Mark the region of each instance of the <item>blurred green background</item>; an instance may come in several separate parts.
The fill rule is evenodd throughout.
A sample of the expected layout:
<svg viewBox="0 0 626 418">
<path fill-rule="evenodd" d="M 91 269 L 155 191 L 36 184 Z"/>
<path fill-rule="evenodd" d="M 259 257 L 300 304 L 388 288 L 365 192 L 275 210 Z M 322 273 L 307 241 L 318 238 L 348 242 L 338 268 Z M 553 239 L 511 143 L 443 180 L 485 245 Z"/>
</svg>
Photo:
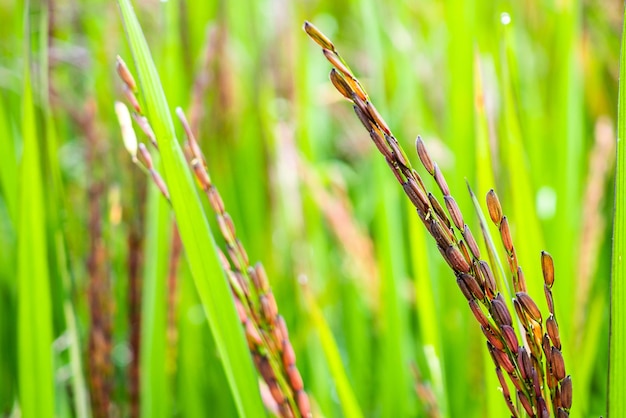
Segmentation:
<svg viewBox="0 0 626 418">
<path fill-rule="evenodd" d="M 546 249 L 556 258 L 555 301 L 568 372 L 574 377 L 574 417 L 605 415 L 608 360 L 608 289 L 619 44 L 623 3 L 616 1 L 421 1 L 229 1 L 134 1 L 170 104 L 191 110 L 210 171 L 252 260 L 264 262 L 280 310 L 289 327 L 300 370 L 316 416 L 345 416 L 346 383 L 364 417 L 475 417 L 508 415 L 482 336 L 450 272 L 352 111 L 328 81 L 329 65 L 300 27 L 308 19 L 331 37 L 416 165 L 414 138 L 420 134 L 440 166 L 476 237 L 480 229 L 464 182 L 468 181 L 482 204 L 487 190 L 495 188 L 511 223 L 513 239 L 533 297 L 543 303 L 540 251 Z M 146 219 L 145 206 L 166 204 L 146 190 L 148 181 L 124 149 L 112 103 L 124 97 L 114 66 L 117 53 L 133 67 L 115 1 L 23 1 L 0 0 L 0 416 L 11 416 L 32 402 L 53 405 L 56 416 L 101 416 L 104 404 L 107 416 L 237 416 L 203 311 L 183 257 L 176 275 L 168 275 L 172 251 L 172 218 L 164 210 L 159 219 Z M 19 395 L 18 369 L 33 369 L 32 385 L 49 388 L 46 400 Z M 40 363 L 26 363 L 27 353 L 18 349 L 20 338 L 29 338 L 41 348 Z M 303 298 L 303 282 L 312 298 Z M 341 367 L 332 354 L 335 343 Z M 323 332 L 329 325 L 334 342 Z"/>
</svg>

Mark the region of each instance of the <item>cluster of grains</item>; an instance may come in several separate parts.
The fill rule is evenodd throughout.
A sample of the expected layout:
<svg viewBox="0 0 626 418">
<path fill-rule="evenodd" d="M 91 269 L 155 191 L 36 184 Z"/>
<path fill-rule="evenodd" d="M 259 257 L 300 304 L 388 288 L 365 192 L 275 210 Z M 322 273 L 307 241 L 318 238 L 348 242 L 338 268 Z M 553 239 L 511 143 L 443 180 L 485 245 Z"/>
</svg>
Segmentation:
<svg viewBox="0 0 626 418">
<path fill-rule="evenodd" d="M 439 167 L 431 158 L 421 138 L 417 137 L 416 150 L 422 165 L 434 179 L 443 197 L 443 205 L 425 186 L 420 176 L 412 167 L 406 155 L 384 120 L 369 99 L 368 95 L 329 39 L 310 23 L 305 22 L 304 30 L 322 49 L 324 55 L 334 68 L 330 71 L 330 80 L 337 90 L 353 104 L 354 111 L 417 211 L 418 215 L 434 240 L 443 258 L 454 272 L 458 286 L 465 297 L 487 340 L 487 346 L 495 365 L 495 370 L 501 385 L 504 397 L 512 416 L 519 417 L 525 412 L 532 417 L 550 417 L 550 410 L 555 417 L 567 417 L 572 403 L 572 380 L 566 374 L 551 290 L 554 280 L 553 262 L 549 254 L 542 253 L 545 294 L 551 314 L 543 326 L 541 313 L 532 298 L 527 294 L 524 276 L 518 263 L 507 219 L 494 192 L 490 190 L 487 200 L 490 216 L 499 229 L 513 280 L 515 295 L 513 302 L 518 322 L 524 330 L 523 339 L 518 338 L 509 308 L 498 287 L 490 265 L 482 259 L 479 248 L 457 204 Z M 517 403 L 511 396 L 510 382 L 514 387 Z"/>
<path fill-rule="evenodd" d="M 270 287 L 268 278 L 261 262 L 251 266 L 247 253 L 237 235 L 232 219 L 225 209 L 224 203 L 217 189 L 212 182 L 208 173 L 205 159 L 182 110 L 178 108 L 176 112 L 184 129 L 187 139 L 184 145 L 184 152 L 200 186 L 205 193 L 212 209 L 216 215 L 218 225 L 226 246 L 226 253 L 219 251 L 222 268 L 225 272 L 232 291 L 234 301 L 255 365 L 271 394 L 281 417 L 312 417 L 308 396 L 304 390 L 302 378 L 296 366 L 296 358 L 284 319 L 279 315 L 276 301 Z M 131 118 L 127 109 L 122 103 L 116 103 L 116 110 L 126 146 L 136 162 L 148 172 L 165 198 L 169 200 L 169 194 L 166 184 L 154 167 L 149 152 L 144 144 L 134 145 Z M 147 119 L 142 115 L 136 96 L 136 86 L 134 79 L 123 61 L 118 57 L 117 70 L 124 84 L 125 95 L 134 110 L 133 117 L 140 127 L 156 148 L 157 141 Z"/>
</svg>

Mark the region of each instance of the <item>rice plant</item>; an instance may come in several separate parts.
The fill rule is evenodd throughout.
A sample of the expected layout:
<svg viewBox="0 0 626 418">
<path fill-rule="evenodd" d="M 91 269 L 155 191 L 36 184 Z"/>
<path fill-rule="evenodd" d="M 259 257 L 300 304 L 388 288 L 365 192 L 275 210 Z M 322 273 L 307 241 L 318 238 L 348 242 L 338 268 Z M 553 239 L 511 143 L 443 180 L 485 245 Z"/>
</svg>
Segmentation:
<svg viewBox="0 0 626 418">
<path fill-rule="evenodd" d="M 49 417 L 343 416 L 347 417 L 622 416 L 623 412 L 623 214 L 623 85 L 617 86 L 623 67 L 623 3 L 613 1 L 504 3 L 500 2 L 337 2 L 134 0 L 75 2 L 0 2 L 0 327 L 0 416 Z"/>
</svg>

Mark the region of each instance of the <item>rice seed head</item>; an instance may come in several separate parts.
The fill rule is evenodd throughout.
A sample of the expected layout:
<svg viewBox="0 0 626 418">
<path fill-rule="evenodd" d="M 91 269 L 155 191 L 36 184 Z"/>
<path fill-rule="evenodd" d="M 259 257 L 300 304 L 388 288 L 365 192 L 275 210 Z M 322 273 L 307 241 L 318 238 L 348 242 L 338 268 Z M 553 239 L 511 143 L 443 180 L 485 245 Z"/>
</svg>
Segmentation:
<svg viewBox="0 0 626 418">
<path fill-rule="evenodd" d="M 557 347 L 552 347 L 552 353 L 551 357 L 552 371 L 557 380 L 560 381 L 564 379 L 566 375 L 565 365 L 563 357 L 561 352 Z"/>
<path fill-rule="evenodd" d="M 540 324 L 542 323 L 542 318 L 541 313 L 539 309 L 534 301 L 527 293 L 523 292 L 516 292 L 516 298 L 519 302 L 524 311 L 528 314 L 529 317 Z"/>
<path fill-rule="evenodd" d="M 123 59 L 118 55 L 116 58 L 116 70 L 120 78 L 125 84 L 132 92 L 137 92 L 137 86 L 133 76 Z"/>
<path fill-rule="evenodd" d="M 542 271 L 543 273 L 544 281 L 547 286 L 551 288 L 554 282 L 554 265 L 552 257 L 548 252 L 542 250 L 541 257 Z"/>
<path fill-rule="evenodd" d="M 316 27 L 311 23 L 305 20 L 303 27 L 304 30 L 310 38 L 318 44 L 321 48 L 333 51 L 335 51 L 335 48 L 332 42 Z"/>
<path fill-rule="evenodd" d="M 561 406 L 567 410 L 571 409 L 572 401 L 572 396 L 573 392 L 571 376 L 567 375 L 561 383 L 561 392 L 560 390 L 561 398 Z"/>
<path fill-rule="evenodd" d="M 434 171 L 433 176 L 437 184 L 441 191 L 444 196 L 448 196 L 450 195 L 450 191 L 444 176 L 443 175 L 437 163 L 435 161 L 434 166 Z"/>
<path fill-rule="evenodd" d="M 561 344 L 559 330 L 555 317 L 551 314 L 546 321 L 546 326 L 547 332 L 552 343 L 556 348 L 561 349 Z"/>
<path fill-rule="evenodd" d="M 492 188 L 487 194 L 486 199 L 488 210 L 490 217 L 495 225 L 499 226 L 503 216 L 503 212 L 498 198 L 494 190 Z"/>
<path fill-rule="evenodd" d="M 453 197 L 447 194 L 444 198 L 444 202 L 447 208 L 451 218 L 454 224 L 459 231 L 464 231 L 464 222 L 462 214 L 458 205 Z"/>
<path fill-rule="evenodd" d="M 514 248 L 512 239 L 508 222 L 507 217 L 503 216 L 501 220 L 499 228 L 503 244 L 508 254 L 512 254 Z"/>
<path fill-rule="evenodd" d="M 353 100 L 353 95 L 354 93 L 346 81 L 343 76 L 341 76 L 334 67 L 329 73 L 329 77 L 331 82 L 338 92 L 342 94 L 345 98 L 351 101 Z"/>
<path fill-rule="evenodd" d="M 420 136 L 418 134 L 416 141 L 416 147 L 417 153 L 422 164 L 429 174 L 434 175 L 434 165 L 428 153 L 424 143 Z"/>
</svg>

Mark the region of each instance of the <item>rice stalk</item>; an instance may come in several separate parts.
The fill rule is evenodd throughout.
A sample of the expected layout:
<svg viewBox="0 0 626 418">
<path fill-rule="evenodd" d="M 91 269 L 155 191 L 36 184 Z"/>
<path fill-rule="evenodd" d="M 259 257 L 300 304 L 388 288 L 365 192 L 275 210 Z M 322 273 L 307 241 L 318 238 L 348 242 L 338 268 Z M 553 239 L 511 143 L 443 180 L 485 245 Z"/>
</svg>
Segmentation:
<svg viewBox="0 0 626 418">
<path fill-rule="evenodd" d="M 285 322 L 280 314 L 265 271 L 261 263 L 251 265 L 247 252 L 238 237 L 231 217 L 227 212 L 221 196 L 211 180 L 207 170 L 206 162 L 182 109 L 178 108 L 176 112 L 185 132 L 187 139 L 184 149 L 189 165 L 215 214 L 220 232 L 225 242 L 226 252 L 218 251 L 222 268 L 228 279 L 236 309 L 247 340 L 254 364 L 270 392 L 281 417 L 312 416 L 308 396 L 305 391 L 301 375 L 295 363 L 296 359 Z M 143 143 L 139 143 L 135 146 L 129 123 L 128 109 L 118 101 L 116 108 L 126 146 L 134 160 L 148 173 L 164 197 L 169 201 L 169 192 L 166 184 L 153 165 L 150 153 Z M 122 60 L 118 58 L 118 71 L 124 84 L 127 98 L 135 110 L 134 118 L 151 142 L 157 143 L 148 121 L 143 115 L 136 99 L 128 98 L 135 95 L 134 79 Z M 267 405 L 268 409 L 273 410 L 275 405 Z"/>
<path fill-rule="evenodd" d="M 336 89 L 353 104 L 354 112 L 367 131 L 375 146 L 384 157 L 390 169 L 416 210 L 426 229 L 434 239 L 442 256 L 454 273 L 457 283 L 485 336 L 506 403 L 512 415 L 518 417 L 525 413 L 532 417 L 568 417 L 572 399 L 571 377 L 566 374 L 558 325 L 554 312 L 554 303 L 551 290 L 554 282 L 554 268 L 552 257 L 544 251 L 541 256 L 545 296 L 550 313 L 544 324 L 538 306 L 527 292 L 523 271 L 519 265 L 508 222 L 495 192 L 491 190 L 486 197 L 490 217 L 499 230 L 506 254 L 515 295 L 513 302 L 517 319 L 523 329 L 522 339 L 518 338 L 512 316 L 501 292 L 489 263 L 481 259 L 481 253 L 473 235 L 452 195 L 446 179 L 419 136 L 416 141 L 416 150 L 422 165 L 434 179 L 443 197 L 443 205 L 427 188 L 383 118 L 370 100 L 368 94 L 328 38 L 312 24 L 304 22 L 304 30 L 322 49 L 323 54 L 333 67 L 330 72 L 330 80 Z"/>
</svg>

